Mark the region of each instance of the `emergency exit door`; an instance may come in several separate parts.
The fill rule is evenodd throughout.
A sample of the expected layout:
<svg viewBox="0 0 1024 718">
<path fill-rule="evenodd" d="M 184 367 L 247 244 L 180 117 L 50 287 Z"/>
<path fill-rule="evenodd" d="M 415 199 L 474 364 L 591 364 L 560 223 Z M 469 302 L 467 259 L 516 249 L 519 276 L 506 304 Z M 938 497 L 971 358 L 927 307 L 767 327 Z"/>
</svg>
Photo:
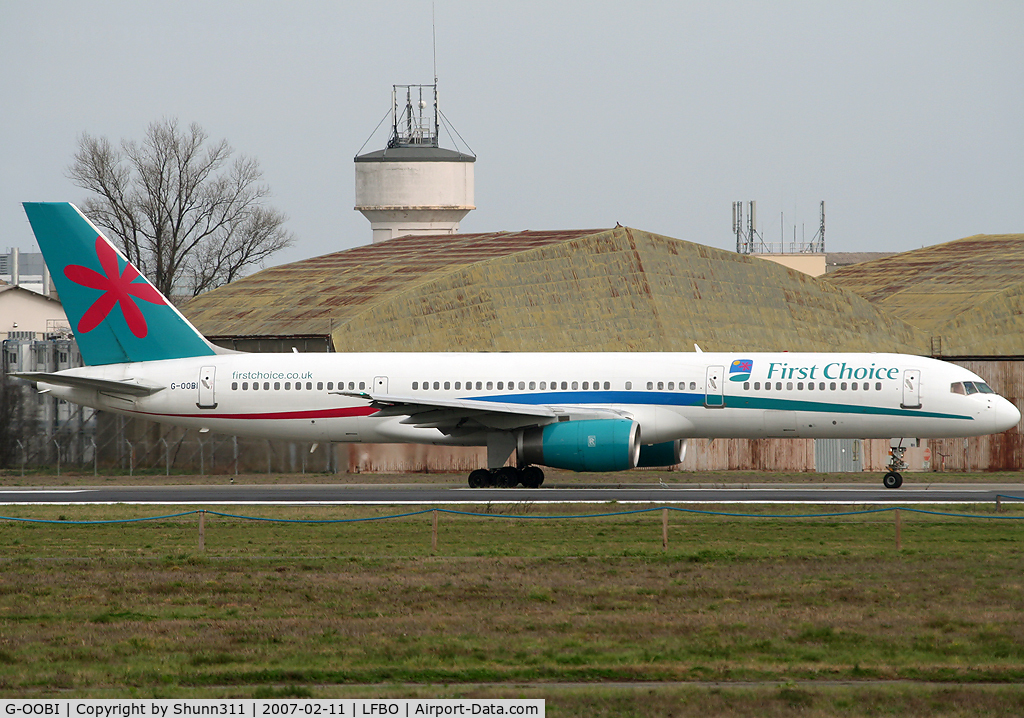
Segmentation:
<svg viewBox="0 0 1024 718">
<path fill-rule="evenodd" d="M 217 407 L 215 396 L 215 367 L 211 366 L 201 367 L 198 386 L 198 396 L 197 407 L 204 409 L 213 409 Z"/>
</svg>

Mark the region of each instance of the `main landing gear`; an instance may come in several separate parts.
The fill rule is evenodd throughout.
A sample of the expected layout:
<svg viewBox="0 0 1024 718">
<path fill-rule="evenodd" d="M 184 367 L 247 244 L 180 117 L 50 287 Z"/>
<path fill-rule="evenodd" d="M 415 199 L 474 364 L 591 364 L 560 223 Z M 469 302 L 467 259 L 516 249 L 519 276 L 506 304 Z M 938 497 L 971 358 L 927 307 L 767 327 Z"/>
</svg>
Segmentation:
<svg viewBox="0 0 1024 718">
<path fill-rule="evenodd" d="M 472 471 L 468 478 L 470 488 L 513 488 L 521 484 L 524 488 L 539 488 L 544 480 L 544 472 L 538 467 L 530 465 L 520 468 L 505 466 L 495 470 L 479 469 Z"/>
<path fill-rule="evenodd" d="M 900 487 L 903 482 L 901 471 L 906 470 L 908 466 L 903 459 L 906 451 L 906 447 L 898 446 L 894 446 L 890 448 L 891 459 L 887 467 L 890 470 L 883 476 L 883 485 L 889 489 L 895 489 Z"/>
</svg>

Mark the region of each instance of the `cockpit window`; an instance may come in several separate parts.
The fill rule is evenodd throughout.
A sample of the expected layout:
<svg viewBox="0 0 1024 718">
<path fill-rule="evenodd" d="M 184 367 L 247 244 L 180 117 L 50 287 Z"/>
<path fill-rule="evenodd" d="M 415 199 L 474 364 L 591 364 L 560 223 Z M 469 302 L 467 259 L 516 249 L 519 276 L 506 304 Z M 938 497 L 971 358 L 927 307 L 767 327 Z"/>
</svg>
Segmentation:
<svg viewBox="0 0 1024 718">
<path fill-rule="evenodd" d="M 965 382 L 955 382 L 951 384 L 951 393 L 963 395 L 968 395 L 978 393 L 982 393 L 991 394 L 996 393 L 985 382 L 973 382 L 967 381 Z"/>
</svg>

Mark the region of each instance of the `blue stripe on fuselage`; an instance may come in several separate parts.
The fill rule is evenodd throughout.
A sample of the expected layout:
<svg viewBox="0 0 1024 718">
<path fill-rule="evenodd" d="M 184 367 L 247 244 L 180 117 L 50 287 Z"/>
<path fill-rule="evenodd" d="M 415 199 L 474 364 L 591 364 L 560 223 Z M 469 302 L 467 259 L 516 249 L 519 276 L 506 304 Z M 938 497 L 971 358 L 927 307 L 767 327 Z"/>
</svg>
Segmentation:
<svg viewBox="0 0 1024 718">
<path fill-rule="evenodd" d="M 623 391 L 558 391 L 541 393 L 507 394 L 488 396 L 466 396 L 461 398 L 470 400 L 531 405 L 649 405 L 674 406 L 704 406 L 705 395 L 685 392 Z M 971 416 L 867 405 L 844 404 L 829 402 L 819 402 L 758 396 L 726 395 L 724 407 L 729 408 L 760 410 L 775 410 L 889 416 L 907 416 L 948 419 L 973 420 Z"/>
</svg>

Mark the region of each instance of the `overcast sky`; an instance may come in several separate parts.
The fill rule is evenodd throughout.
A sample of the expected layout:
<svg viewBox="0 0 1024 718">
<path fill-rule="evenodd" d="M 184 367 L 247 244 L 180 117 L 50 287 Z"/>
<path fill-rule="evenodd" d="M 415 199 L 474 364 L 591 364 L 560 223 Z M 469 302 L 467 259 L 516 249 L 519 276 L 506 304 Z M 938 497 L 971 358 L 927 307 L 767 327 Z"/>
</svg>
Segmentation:
<svg viewBox="0 0 1024 718">
<path fill-rule="evenodd" d="M 755 199 L 764 238 L 778 242 L 784 212 L 787 240 L 805 224 L 808 239 L 817 227 L 819 200 L 827 202 L 827 249 L 834 251 L 906 250 L 979 233 L 1024 233 L 1024 6 L 1023 2 L 479 2 L 435 0 L 437 60 L 442 110 L 476 154 L 476 205 L 462 223 L 462 232 L 610 227 L 617 223 L 732 250 L 731 202 Z M 36 251 L 21 201 L 81 201 L 86 195 L 65 177 L 79 134 L 141 139 L 149 122 L 166 116 L 201 124 L 213 139 L 227 139 L 237 151 L 259 158 L 276 207 L 286 212 L 297 243 L 271 263 L 296 260 L 370 242 L 370 225 L 354 208 L 354 156 L 390 107 L 391 84 L 431 83 L 431 2 L 194 2 L 0 0 L 0 247 Z M 381 149 L 388 138 L 381 130 L 363 150 Z"/>
</svg>

